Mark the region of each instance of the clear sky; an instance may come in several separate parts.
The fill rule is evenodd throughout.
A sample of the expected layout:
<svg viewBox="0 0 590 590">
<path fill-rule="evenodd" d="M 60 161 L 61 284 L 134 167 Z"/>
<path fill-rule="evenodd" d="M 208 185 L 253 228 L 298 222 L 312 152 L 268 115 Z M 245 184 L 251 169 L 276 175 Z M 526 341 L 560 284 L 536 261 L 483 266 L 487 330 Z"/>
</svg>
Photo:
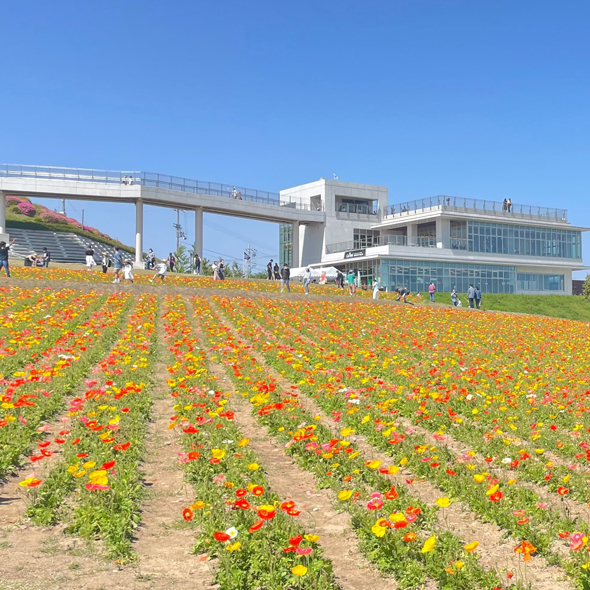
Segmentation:
<svg viewBox="0 0 590 590">
<path fill-rule="evenodd" d="M 6 3 L 2 10 L 1 33 L 3 62 L 0 77 L 0 162 L 158 172 L 273 191 L 337 174 L 341 180 L 388 185 L 390 202 L 441 194 L 496 200 L 511 197 L 512 202 L 568 208 L 571 222 L 589 227 L 590 85 L 590 3 L 586 0 L 370 0 L 274 1 L 126 0 L 92 2 L 36 0 Z M 249 238 L 258 247 L 263 267 L 269 254 L 278 257 L 278 226 L 206 214 L 205 255 L 213 259 L 219 253 L 240 259 Z M 71 202 L 67 211 L 79 220 L 84 207 L 85 222 L 133 245 L 134 215 L 132 206 Z M 147 207 L 145 248 L 152 247 L 162 256 L 174 248 L 174 211 Z M 193 217 L 186 215 L 188 243 L 194 238 Z M 590 236 L 585 235 L 585 262 L 590 265 Z"/>
</svg>

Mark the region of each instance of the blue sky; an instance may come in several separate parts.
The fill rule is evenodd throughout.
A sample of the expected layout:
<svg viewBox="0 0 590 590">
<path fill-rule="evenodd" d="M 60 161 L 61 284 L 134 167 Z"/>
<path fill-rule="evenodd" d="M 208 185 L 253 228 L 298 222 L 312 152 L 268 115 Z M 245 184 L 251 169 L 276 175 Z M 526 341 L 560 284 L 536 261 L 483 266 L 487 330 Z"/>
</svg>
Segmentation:
<svg viewBox="0 0 590 590">
<path fill-rule="evenodd" d="M 590 227 L 590 210 L 587 205 L 590 122 L 589 39 L 590 2 L 478 0 L 268 1 L 126 1 L 77 2 L 62 0 L 6 3 L 0 27 L 4 57 L 0 82 L 0 162 L 151 171 L 274 191 L 337 173 L 342 180 L 388 185 L 390 202 L 442 194 L 568 208 L 573 223 Z M 248 238 L 256 242 L 264 265 L 268 255 L 278 256 L 277 225 L 206 215 L 205 256 L 241 257 Z M 132 245 L 135 217 L 131 206 L 68 203 L 69 213 L 79 219 L 84 206 L 86 222 Z M 174 211 L 146 208 L 146 246 L 164 254 L 174 248 Z M 188 242 L 194 235 L 192 216 L 187 216 Z M 590 265 L 590 234 L 586 235 L 584 253 Z"/>
</svg>

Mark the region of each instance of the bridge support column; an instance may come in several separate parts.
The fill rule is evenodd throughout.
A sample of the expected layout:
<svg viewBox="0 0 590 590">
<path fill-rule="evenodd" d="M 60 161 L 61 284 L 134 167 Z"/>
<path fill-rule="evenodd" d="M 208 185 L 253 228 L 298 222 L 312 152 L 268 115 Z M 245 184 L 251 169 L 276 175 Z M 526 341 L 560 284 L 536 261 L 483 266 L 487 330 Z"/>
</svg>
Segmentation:
<svg viewBox="0 0 590 590">
<path fill-rule="evenodd" d="M 204 257 L 203 244 L 203 207 L 195 208 L 195 243 L 194 241 L 195 252 L 202 258 Z"/>
<path fill-rule="evenodd" d="M 139 269 L 144 267 L 143 258 L 143 201 L 139 198 L 136 202 L 136 225 L 135 248 L 135 258 L 134 267 Z"/>
<path fill-rule="evenodd" d="M 0 191 L 0 241 L 4 241 L 8 242 L 9 237 L 6 228 L 6 193 Z"/>
<path fill-rule="evenodd" d="M 300 223 L 295 221 L 292 225 L 292 262 L 291 266 L 294 268 L 298 268 L 300 265 L 300 256 L 299 235 Z"/>
</svg>

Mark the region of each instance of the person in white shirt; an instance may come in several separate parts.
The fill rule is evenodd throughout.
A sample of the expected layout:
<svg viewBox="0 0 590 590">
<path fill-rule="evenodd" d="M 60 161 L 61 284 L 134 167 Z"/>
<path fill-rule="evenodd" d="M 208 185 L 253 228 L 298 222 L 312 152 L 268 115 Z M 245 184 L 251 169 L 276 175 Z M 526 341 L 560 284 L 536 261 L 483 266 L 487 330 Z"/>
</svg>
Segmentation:
<svg viewBox="0 0 590 590">
<path fill-rule="evenodd" d="M 379 298 L 380 284 L 378 279 L 375 279 L 375 281 L 373 284 L 373 300 L 377 300 Z"/>
<path fill-rule="evenodd" d="M 128 259 L 125 263 L 124 270 L 124 280 L 129 280 L 132 284 L 134 281 L 134 276 L 132 270 L 132 264 Z"/>
<path fill-rule="evenodd" d="M 159 277 L 160 278 L 162 283 L 164 283 L 168 267 L 164 259 L 160 263 L 156 264 L 156 273 L 149 282 L 153 283 L 155 279 Z"/>
<path fill-rule="evenodd" d="M 304 274 L 303 281 L 305 291 L 305 295 L 309 295 L 309 285 L 311 282 L 311 277 L 312 277 L 310 268 L 308 266 Z"/>
</svg>

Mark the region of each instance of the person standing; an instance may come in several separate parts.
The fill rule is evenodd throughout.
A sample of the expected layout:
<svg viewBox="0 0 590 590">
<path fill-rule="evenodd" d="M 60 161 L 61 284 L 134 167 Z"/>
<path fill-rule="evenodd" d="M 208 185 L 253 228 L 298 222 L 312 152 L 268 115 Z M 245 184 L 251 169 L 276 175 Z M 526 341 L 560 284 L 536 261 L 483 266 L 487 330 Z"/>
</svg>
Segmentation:
<svg viewBox="0 0 590 590">
<path fill-rule="evenodd" d="M 224 260 L 220 259 L 217 272 L 218 272 L 218 278 L 223 281 L 225 278 L 225 267 Z"/>
<path fill-rule="evenodd" d="M 481 302 L 482 294 L 479 286 L 476 286 L 475 289 L 475 300 L 477 309 L 480 309 L 481 305 Z"/>
<path fill-rule="evenodd" d="M 194 253 L 193 259 L 194 267 L 194 274 L 199 275 L 200 275 L 201 267 L 201 259 L 198 253 Z"/>
<path fill-rule="evenodd" d="M 273 259 L 271 259 L 267 265 L 267 279 L 269 280 L 273 280 Z"/>
<path fill-rule="evenodd" d="M 48 251 L 47 247 L 43 247 L 43 257 L 42 262 L 43 260 L 43 267 L 48 268 L 51 260 L 51 256 L 49 251 Z"/>
<path fill-rule="evenodd" d="M 474 302 L 476 294 L 475 290 L 472 284 L 471 286 L 470 284 L 467 295 L 468 293 L 469 306 L 470 308 L 474 308 Z"/>
<path fill-rule="evenodd" d="M 305 293 L 305 295 L 309 295 L 309 285 L 311 282 L 311 271 L 310 267 L 307 267 L 305 272 L 304 275 L 303 281 Z"/>
<path fill-rule="evenodd" d="M 86 258 L 86 262 L 87 270 L 91 272 L 92 268 L 95 264 L 94 256 L 94 252 L 93 248 L 89 245 L 86 250 L 85 254 Z"/>
<path fill-rule="evenodd" d="M 379 299 L 380 283 L 378 278 L 376 278 L 373 284 L 373 300 L 375 300 Z"/>
<path fill-rule="evenodd" d="M 428 288 L 430 299 L 431 302 L 435 302 L 435 296 L 436 288 L 433 282 L 431 281 Z"/>
<path fill-rule="evenodd" d="M 212 265 L 213 279 L 214 281 L 219 280 L 218 267 L 218 262 L 216 261 L 214 261 Z"/>
<path fill-rule="evenodd" d="M 8 260 L 9 250 L 12 245 L 16 242 L 16 237 L 8 244 L 4 241 L 0 241 L 0 270 L 4 269 L 6 273 L 7 278 L 10 278 L 9 264 Z"/>
<path fill-rule="evenodd" d="M 278 263 L 275 262 L 273 269 L 274 277 L 275 280 L 281 280 L 281 276 L 279 267 Z"/>
<path fill-rule="evenodd" d="M 114 278 L 113 283 L 120 283 L 120 274 L 122 270 L 123 266 L 123 257 L 120 251 L 119 247 L 115 247 L 114 250 L 113 262 L 115 279 Z"/>
<path fill-rule="evenodd" d="M 349 290 L 349 295 L 353 297 L 356 293 L 356 275 L 353 269 L 351 269 L 348 273 L 346 277 L 347 282 Z"/>
<path fill-rule="evenodd" d="M 175 259 L 174 255 L 170 252 L 168 258 L 168 264 L 172 273 L 173 271 L 174 273 Z"/>
<path fill-rule="evenodd" d="M 281 294 L 286 286 L 287 292 L 291 293 L 290 292 L 290 270 L 287 264 L 285 263 L 281 272 Z"/>
<path fill-rule="evenodd" d="M 451 294 L 451 299 L 453 306 L 457 306 L 458 295 L 457 294 L 456 289 L 453 288 Z"/>
<path fill-rule="evenodd" d="M 235 200 L 236 199 L 238 198 L 238 194 L 235 185 L 232 190 L 232 196 Z"/>
<path fill-rule="evenodd" d="M 510 197 L 507 202 L 507 210 L 508 212 L 512 212 L 512 202 Z"/>
<path fill-rule="evenodd" d="M 147 269 L 154 269 L 155 267 L 155 255 L 153 251 L 154 250 L 150 248 L 147 255 Z"/>
<path fill-rule="evenodd" d="M 108 254 L 105 250 L 103 253 L 102 260 L 102 270 L 103 274 L 106 274 L 107 272 L 110 260 L 109 259 Z"/>
<path fill-rule="evenodd" d="M 504 198 L 502 206 L 502 210 L 503 212 L 507 212 L 508 210 L 508 202 L 506 198 Z"/>
</svg>

